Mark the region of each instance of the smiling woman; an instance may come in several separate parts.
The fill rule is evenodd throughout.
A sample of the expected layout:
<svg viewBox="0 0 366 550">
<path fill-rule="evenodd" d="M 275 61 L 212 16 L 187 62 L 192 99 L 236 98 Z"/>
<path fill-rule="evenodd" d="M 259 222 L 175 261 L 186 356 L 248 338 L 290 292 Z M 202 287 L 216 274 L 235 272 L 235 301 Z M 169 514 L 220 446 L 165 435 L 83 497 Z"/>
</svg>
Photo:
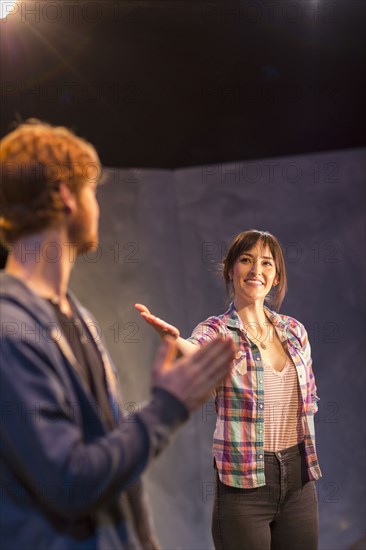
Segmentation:
<svg viewBox="0 0 366 550">
<path fill-rule="evenodd" d="M 321 477 L 315 446 L 314 419 L 318 400 L 312 367 L 310 344 L 304 326 L 294 318 L 278 313 L 287 290 L 286 269 L 281 244 L 271 233 L 252 229 L 241 233 L 233 239 L 223 263 L 223 276 L 232 302 L 224 314 L 210 317 L 197 325 L 189 339 L 185 340 L 179 336 L 179 330 L 151 314 L 145 306 L 136 304 L 142 315 L 163 337 L 167 334 L 176 339 L 178 349 L 183 355 L 190 354 L 199 346 L 219 336 L 224 339 L 232 339 L 238 348 L 230 375 L 215 389 L 215 402 L 217 417 L 213 446 L 215 473 L 215 496 L 212 520 L 212 533 L 216 550 L 241 550 L 244 546 L 249 550 L 277 550 L 284 548 L 303 550 L 316 550 L 318 537 L 318 514 L 315 481 Z"/>
<path fill-rule="evenodd" d="M 223 274 L 228 294 L 232 299 L 236 292 L 235 285 L 243 286 L 244 282 L 255 279 L 262 283 L 266 283 L 265 288 L 260 287 L 264 293 L 264 301 L 268 303 L 277 310 L 280 308 L 287 291 L 287 280 L 285 263 L 280 243 L 274 236 L 267 232 L 254 230 L 250 230 L 241 233 L 234 238 L 231 244 L 223 264 Z M 247 274 L 246 280 L 242 277 Z M 274 296 L 271 295 L 274 289 Z"/>
</svg>

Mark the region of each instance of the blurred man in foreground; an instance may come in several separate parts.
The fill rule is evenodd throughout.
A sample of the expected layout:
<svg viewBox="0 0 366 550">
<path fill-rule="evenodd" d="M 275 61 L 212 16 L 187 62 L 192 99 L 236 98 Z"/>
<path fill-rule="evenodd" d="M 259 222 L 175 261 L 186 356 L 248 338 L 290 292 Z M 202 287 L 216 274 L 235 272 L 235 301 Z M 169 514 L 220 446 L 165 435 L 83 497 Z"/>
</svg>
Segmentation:
<svg viewBox="0 0 366 550">
<path fill-rule="evenodd" d="M 191 357 L 175 361 L 175 344 L 167 339 L 161 347 L 152 372 L 151 399 L 136 413 L 123 420 L 116 371 L 98 334 L 92 330 L 97 323 L 68 289 L 69 277 L 78 254 L 93 249 L 98 242 L 98 224 L 99 210 L 95 194 L 101 170 L 100 161 L 93 146 L 63 127 L 53 127 L 38 121 L 31 121 L 20 126 L 1 140 L 0 236 L 9 250 L 8 262 L 1 276 L 1 476 L 2 492 L 0 521 L 1 545 L 4 549 L 22 548 L 43 549 L 89 549 L 158 548 L 139 478 L 151 459 L 163 450 L 176 430 L 209 395 L 212 388 L 228 374 L 234 353 L 232 342 L 218 340 L 206 345 Z"/>
</svg>

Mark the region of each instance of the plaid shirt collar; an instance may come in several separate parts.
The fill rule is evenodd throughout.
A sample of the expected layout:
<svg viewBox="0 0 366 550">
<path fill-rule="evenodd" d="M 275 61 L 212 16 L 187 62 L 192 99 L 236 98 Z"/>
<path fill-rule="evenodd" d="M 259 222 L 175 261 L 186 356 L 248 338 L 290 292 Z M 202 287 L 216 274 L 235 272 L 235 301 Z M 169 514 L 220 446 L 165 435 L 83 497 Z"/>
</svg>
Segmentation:
<svg viewBox="0 0 366 550">
<path fill-rule="evenodd" d="M 286 322 L 285 318 L 265 305 L 264 308 L 269 320 L 274 326 L 280 341 L 287 346 L 289 340 L 296 349 L 300 347 L 299 338 L 296 332 L 292 328 L 290 322 Z M 231 330 L 239 330 L 243 335 L 248 344 L 251 345 L 250 341 L 247 338 L 243 323 L 235 307 L 234 302 L 231 302 L 228 309 L 221 318 L 223 323 Z"/>
<path fill-rule="evenodd" d="M 223 321 L 227 327 L 241 330 L 245 332 L 243 324 L 241 320 L 235 307 L 234 302 L 231 302 L 228 310 L 224 313 L 223 317 Z M 281 331 L 285 332 L 288 327 L 286 323 L 282 320 L 281 316 L 264 305 L 264 308 L 266 311 L 270 321 Z"/>
</svg>

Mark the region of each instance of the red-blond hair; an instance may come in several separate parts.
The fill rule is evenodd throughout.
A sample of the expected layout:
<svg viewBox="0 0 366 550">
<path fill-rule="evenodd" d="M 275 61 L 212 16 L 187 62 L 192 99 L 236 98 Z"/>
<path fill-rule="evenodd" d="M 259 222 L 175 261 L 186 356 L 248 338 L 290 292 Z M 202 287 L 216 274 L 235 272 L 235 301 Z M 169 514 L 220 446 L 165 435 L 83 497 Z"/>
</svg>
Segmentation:
<svg viewBox="0 0 366 550">
<path fill-rule="evenodd" d="M 95 148 L 87 141 L 77 136 L 67 128 L 53 126 L 35 119 L 30 119 L 5 136 L 0 142 L 0 238 L 6 248 L 20 238 L 58 224 L 65 214 L 65 208 L 59 194 L 59 184 L 64 181 L 77 197 L 83 184 L 89 180 L 97 181 L 100 177 L 101 165 Z"/>
</svg>

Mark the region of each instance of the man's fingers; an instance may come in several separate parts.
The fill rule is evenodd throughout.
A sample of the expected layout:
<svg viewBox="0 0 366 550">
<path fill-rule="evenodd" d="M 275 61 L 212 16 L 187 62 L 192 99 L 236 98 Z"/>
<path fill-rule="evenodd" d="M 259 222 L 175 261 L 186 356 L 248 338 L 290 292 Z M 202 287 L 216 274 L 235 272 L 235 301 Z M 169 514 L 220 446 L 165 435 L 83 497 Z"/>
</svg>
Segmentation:
<svg viewBox="0 0 366 550">
<path fill-rule="evenodd" d="M 189 410 L 194 410 L 201 403 L 210 396 L 211 390 L 225 378 L 229 373 L 231 367 L 231 363 L 235 356 L 235 348 L 232 341 L 218 339 L 203 345 L 198 351 L 188 357 L 184 358 L 177 362 L 174 371 L 170 373 L 179 375 L 179 379 L 174 380 L 170 379 L 172 392 L 185 403 Z"/>
<path fill-rule="evenodd" d="M 153 375 L 154 375 L 169 369 L 172 368 L 174 359 L 176 355 L 176 344 L 174 339 L 170 336 L 166 336 L 160 345 L 158 350 L 153 369 Z"/>
<path fill-rule="evenodd" d="M 203 344 L 198 351 L 194 353 L 192 357 L 193 361 L 208 363 L 212 362 L 215 357 L 220 357 L 222 354 L 232 356 L 233 360 L 235 355 L 236 349 L 234 344 L 232 340 L 230 339 L 223 340 L 219 338 L 217 338 L 214 340 Z"/>
<path fill-rule="evenodd" d="M 192 362 L 192 369 L 197 371 L 197 374 L 201 379 L 209 384 L 215 379 L 220 379 L 225 375 L 225 371 L 229 373 L 230 365 L 235 356 L 235 347 L 232 341 L 228 340 L 224 341 L 217 338 L 215 341 L 205 344 L 195 353 L 191 356 Z"/>
<path fill-rule="evenodd" d="M 187 406 L 189 410 L 193 410 L 209 395 L 211 390 L 229 373 L 231 363 L 235 355 L 235 347 L 231 340 L 224 341 L 219 339 L 203 345 L 197 352 L 178 361 L 173 361 L 177 348 L 174 337 L 167 335 L 167 341 L 163 343 L 159 351 L 154 370 L 154 378 L 153 383 L 171 392 Z"/>
</svg>

